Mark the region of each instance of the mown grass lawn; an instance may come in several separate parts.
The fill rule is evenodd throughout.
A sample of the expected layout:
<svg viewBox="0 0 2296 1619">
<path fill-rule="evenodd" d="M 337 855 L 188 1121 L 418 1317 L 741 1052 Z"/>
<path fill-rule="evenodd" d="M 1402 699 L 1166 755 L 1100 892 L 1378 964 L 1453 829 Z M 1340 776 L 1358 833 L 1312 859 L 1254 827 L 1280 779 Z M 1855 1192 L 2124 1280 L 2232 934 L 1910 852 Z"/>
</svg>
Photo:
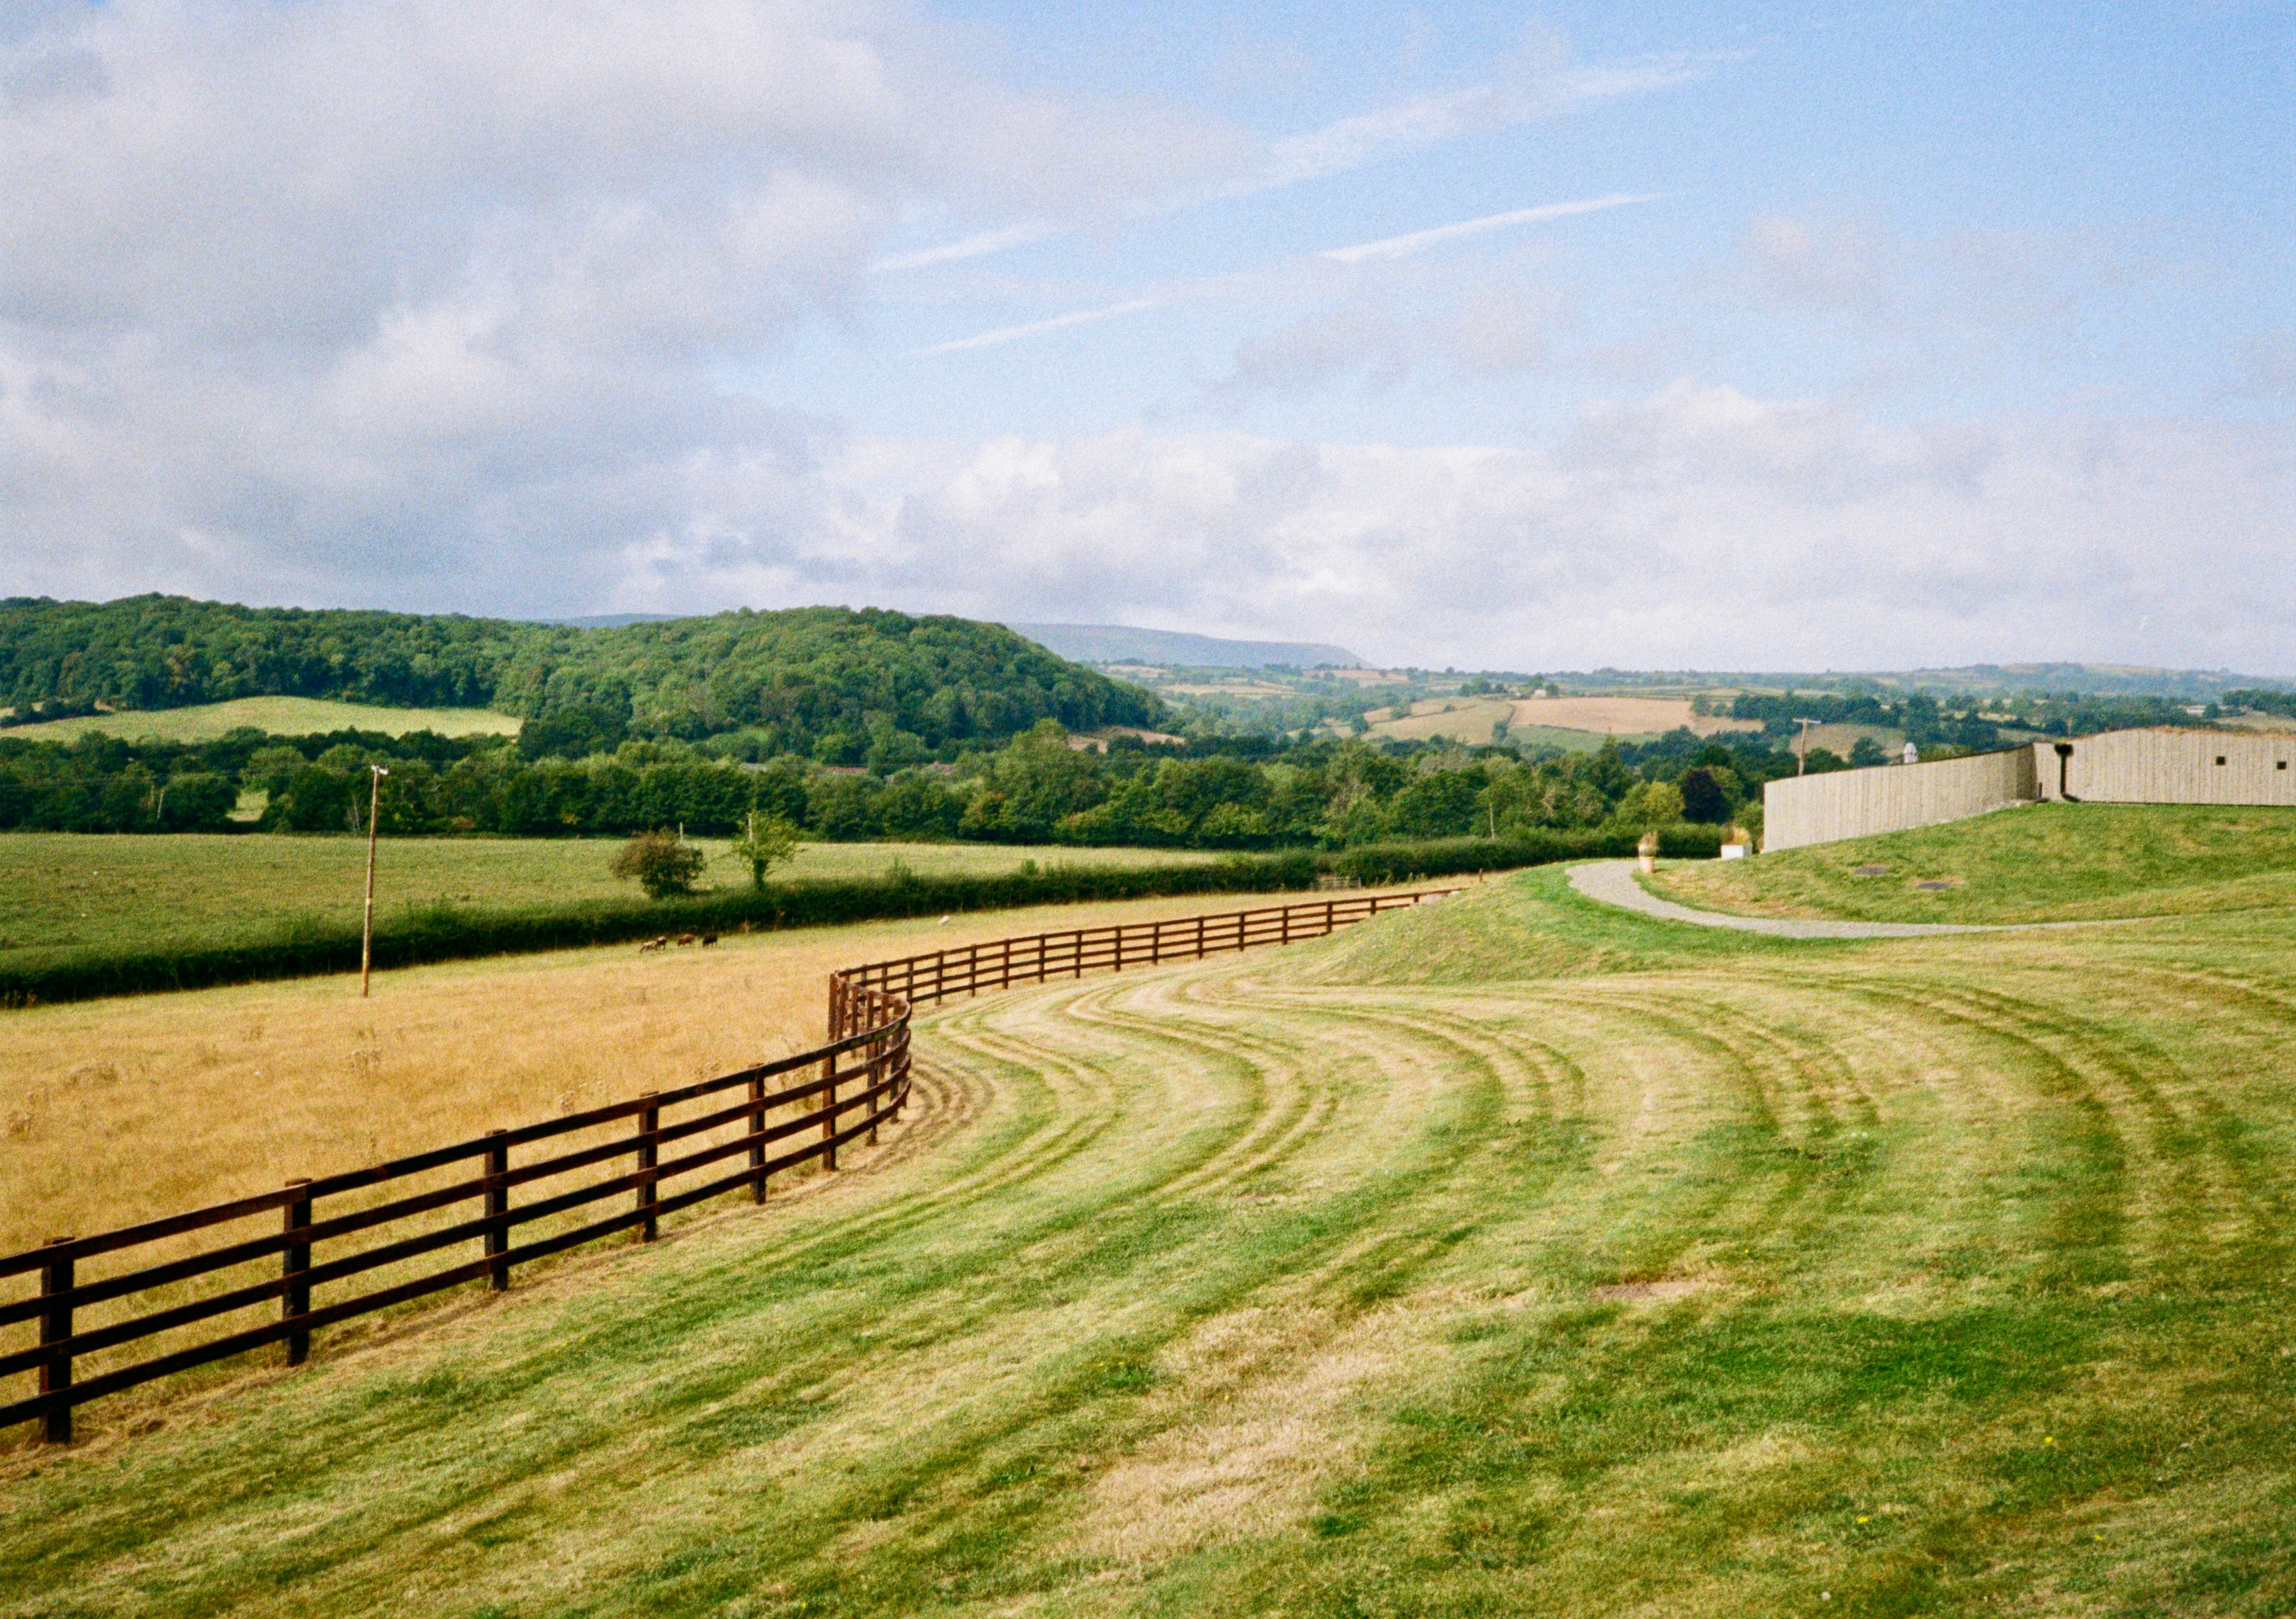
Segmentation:
<svg viewBox="0 0 2296 1619">
<path fill-rule="evenodd" d="M 0 832 L 0 966 L 41 964 L 58 957 L 159 948 L 189 949 L 269 940 L 306 922 L 356 925 L 363 902 L 366 845 L 357 837 L 278 834 L 94 835 Z M 638 891 L 607 870 L 620 841 L 472 838 L 389 839 L 381 845 L 377 882 L 377 917 L 446 902 L 480 911 L 635 897 Z M 1218 857 L 1188 851 L 881 843 L 807 843 L 775 880 L 874 879 L 889 874 L 898 860 L 920 875 L 983 875 L 1013 870 L 1026 863 L 1095 865 L 1197 864 Z M 746 887 L 747 869 L 725 858 L 726 840 L 694 839 L 710 855 L 704 886 Z"/>
<path fill-rule="evenodd" d="M 1608 912 L 1540 870 L 1311 946 L 982 999 L 926 1018 L 919 1107 L 899 1134 L 817 1191 L 693 1220 L 660 1246 L 580 1258 L 381 1338 L 323 1341 L 313 1365 L 156 1411 L 158 1430 L 0 1463 L 0 1613 L 602 1615 L 2284 1614 L 2296 1605 L 2296 913 L 2284 907 L 2073 932 L 1813 945 L 1713 933 Z"/>
<path fill-rule="evenodd" d="M 1768 853 L 1742 862 L 1668 863 L 1647 886 L 1669 898 L 1703 908 L 1750 914 L 1906 922 L 2000 923 L 2283 908 L 2296 894 L 2296 810 L 2267 807 L 2157 806 L 2049 803 L 2013 809 L 1947 825 Z"/>
</svg>

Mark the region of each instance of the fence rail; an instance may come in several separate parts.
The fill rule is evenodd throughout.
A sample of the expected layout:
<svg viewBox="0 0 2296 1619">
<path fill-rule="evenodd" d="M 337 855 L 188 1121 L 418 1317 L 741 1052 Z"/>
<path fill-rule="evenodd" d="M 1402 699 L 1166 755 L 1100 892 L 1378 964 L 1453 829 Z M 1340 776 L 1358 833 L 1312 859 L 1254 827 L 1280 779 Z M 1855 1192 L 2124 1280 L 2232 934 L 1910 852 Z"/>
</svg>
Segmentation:
<svg viewBox="0 0 2296 1619">
<path fill-rule="evenodd" d="M 0 1427 L 37 1420 L 48 1442 L 70 1442 L 75 1408 L 96 1399 L 277 1343 L 291 1367 L 306 1360 L 315 1331 L 470 1282 L 507 1289 L 513 1267 L 627 1230 L 651 1243 L 663 1216 L 743 1188 L 762 1204 L 770 1177 L 816 1159 L 833 1171 L 840 1148 L 897 1118 L 910 1097 L 912 1007 L 958 995 L 1301 941 L 1456 892 L 1445 889 L 1329 900 L 1185 918 L 1035 934 L 865 965 L 831 974 L 828 1043 L 811 1050 L 710 1079 L 153 1220 L 0 1257 L 0 1278 L 35 1277 L 37 1294 L 0 1303 L 0 1329 L 36 1322 L 37 1343 L 0 1354 L 0 1377 L 35 1374 L 37 1393 L 0 1404 Z M 275 1316 L 120 1364 L 112 1352 L 277 1302 Z M 81 1262 L 143 1248 L 172 1255 L 94 1279 L 80 1279 Z M 543 1196 L 511 1196 L 603 1167 L 606 1171 Z M 129 1312 L 90 1325 L 86 1314 L 124 1301 Z M 601 1217 L 586 1216 L 594 1204 L 626 1195 L 627 1204 Z M 213 1232 L 228 1239 L 178 1254 L 173 1250 Z M 272 1231 L 246 1236 L 245 1221 L 276 1215 Z M 412 1268 L 414 1272 L 373 1286 L 374 1272 Z M 91 1357 L 102 1362 L 93 1376 L 75 1376 Z M 262 1267 L 266 1274 L 224 1276 L 242 1267 Z M 809 1076 L 769 1090 L 767 1081 Z"/>
<path fill-rule="evenodd" d="M 829 1026 L 832 1035 L 849 1026 L 840 997 L 868 991 L 892 995 L 912 1005 L 1103 971 L 1115 972 L 1252 948 L 1308 941 L 1391 910 L 1411 908 L 1459 891 L 1444 888 L 1325 900 L 1152 922 L 1114 925 L 1013 937 L 882 961 L 843 970 L 831 978 Z"/>
</svg>

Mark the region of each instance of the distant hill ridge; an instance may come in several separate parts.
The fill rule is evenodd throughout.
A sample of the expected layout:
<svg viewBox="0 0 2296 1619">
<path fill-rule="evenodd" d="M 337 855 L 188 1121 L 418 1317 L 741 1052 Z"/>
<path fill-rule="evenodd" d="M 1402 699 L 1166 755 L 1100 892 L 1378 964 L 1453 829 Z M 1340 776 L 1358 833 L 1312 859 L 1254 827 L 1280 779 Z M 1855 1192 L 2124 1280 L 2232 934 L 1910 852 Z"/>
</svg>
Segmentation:
<svg viewBox="0 0 2296 1619">
<path fill-rule="evenodd" d="M 529 719 L 580 712 L 607 736 L 628 733 L 693 738 L 737 731 L 761 732 L 766 752 L 806 752 L 832 762 L 910 762 L 954 743 L 1001 740 L 1050 717 L 1072 728 L 1160 725 L 1165 707 L 1154 695 L 1063 659 L 998 624 L 839 606 L 751 612 L 587 629 L 447 615 L 250 607 L 151 594 L 102 604 L 21 597 L 0 600 L 0 705 L 99 702 L 124 710 L 161 710 L 252 696 L 299 696 L 400 707 L 488 708 Z"/>
<path fill-rule="evenodd" d="M 1246 668 L 1286 665 L 1305 669 L 1321 666 L 1363 667 L 1365 661 L 1346 648 L 1330 645 L 1240 640 L 1113 625 L 1043 624 L 1010 623 L 1006 627 L 1067 659 L 1093 663 L 1132 662 L 1192 667 Z"/>
<path fill-rule="evenodd" d="M 1739 686 L 1852 693 L 1866 689 L 1879 694 L 1922 691 L 1961 695 L 2004 692 L 2073 693 L 2098 696 L 2156 696 L 2205 703 L 2230 690 L 2296 687 L 2296 678 L 2255 676 L 2226 670 L 2174 670 L 2143 666 L 2055 662 L 1917 669 L 1911 670 L 1635 670 L 1604 668 L 1587 671 L 1554 670 L 1548 678 L 1568 686 L 1613 688 L 1638 686 Z"/>
</svg>

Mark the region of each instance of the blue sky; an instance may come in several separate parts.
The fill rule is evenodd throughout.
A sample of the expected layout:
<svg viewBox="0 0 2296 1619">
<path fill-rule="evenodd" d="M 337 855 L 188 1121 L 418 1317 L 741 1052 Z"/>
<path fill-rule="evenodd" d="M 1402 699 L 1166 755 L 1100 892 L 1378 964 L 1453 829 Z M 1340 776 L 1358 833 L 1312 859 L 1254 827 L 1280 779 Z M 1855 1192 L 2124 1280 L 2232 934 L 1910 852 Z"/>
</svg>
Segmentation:
<svg viewBox="0 0 2296 1619">
<path fill-rule="evenodd" d="M 2289 309 L 2296 86 L 2286 19 L 2259 8 L 1747 8 L 1734 18 L 1634 18 L 1605 6 L 1527 13 L 1519 7 L 1272 9 L 1250 15 L 1185 6 L 1149 20 L 982 5 L 958 13 L 1011 48 L 1023 83 L 1113 97 L 1143 96 L 1233 121 L 1267 145 L 1464 97 L 1464 127 L 1447 137 L 1372 139 L 1359 166 L 1231 195 L 1220 183 L 1014 248 L 872 276 L 866 308 L 850 324 L 823 324 L 733 382 L 779 398 L 810 385 L 839 411 L 889 431 L 962 434 L 985 419 L 1027 434 L 1111 428 L 1144 418 L 1425 443 L 1515 441 L 1571 414 L 1579 390 L 1620 367 L 1600 351 L 1649 343 L 1644 370 L 1689 364 L 1762 392 L 1873 391 L 1885 411 L 2100 409 L 2119 414 L 2243 409 L 2243 342 Z M 1351 376 L 1302 399 L 1222 397 L 1237 345 L 1349 296 L 1411 302 L 1475 279 L 1557 286 L 1569 295 L 1553 368 L 1536 376 L 1371 388 Z M 1489 231 L 1348 275 L 1302 275 L 1322 251 L 1542 206 L 1622 194 L 1655 199 L 1603 215 Z M 1746 263 L 1751 223 L 1767 216 L 1807 223 L 1844 263 L 1791 283 L 1775 267 Z M 882 258 L 895 260 L 1035 224 L 1004 214 L 926 213 L 901 223 Z M 959 354 L 932 355 L 935 344 L 1161 296 L 1160 308 Z M 1556 105 L 1474 110 L 1475 92 L 1516 88 Z M 1775 289 L 1784 309 L 1747 295 Z"/>
<path fill-rule="evenodd" d="M 1341 641 L 1377 660 L 1510 666 L 1862 667 L 2064 657 L 2296 671 L 2288 539 L 2296 498 L 2296 298 L 2291 263 L 2296 28 L 2289 5 L 1159 8 L 668 0 L 567 12 L 532 0 L 51 3 L 0 27 L 0 555 L 16 590 L 96 596 L 160 588 L 242 599 L 543 614 L 836 602 Z"/>
</svg>

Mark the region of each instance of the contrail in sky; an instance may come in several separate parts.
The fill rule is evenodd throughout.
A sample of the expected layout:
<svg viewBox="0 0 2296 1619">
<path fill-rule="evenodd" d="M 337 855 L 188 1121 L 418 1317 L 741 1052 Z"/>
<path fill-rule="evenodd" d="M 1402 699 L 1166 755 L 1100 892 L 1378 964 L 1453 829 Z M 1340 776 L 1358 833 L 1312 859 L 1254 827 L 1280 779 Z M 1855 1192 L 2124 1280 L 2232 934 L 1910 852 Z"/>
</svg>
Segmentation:
<svg viewBox="0 0 2296 1619">
<path fill-rule="evenodd" d="M 1550 204 L 1494 214 L 1409 234 L 1324 251 L 1311 257 L 1344 264 L 1405 258 L 1440 243 L 1510 226 L 1578 216 L 1660 199 L 1665 193 L 1612 193 L 1602 197 Z M 1167 292 L 993 330 L 916 349 L 919 357 L 996 346 L 1057 330 L 1164 307 L 1189 297 L 1202 295 L 1214 287 L 1236 285 L 1236 276 L 1193 283 Z"/>
<path fill-rule="evenodd" d="M 1406 257 L 1439 243 L 1509 226 L 1606 210 L 1613 208 L 1660 200 L 1665 193 L 1613 193 L 1601 197 L 1502 212 L 1418 232 L 1326 251 L 1319 257 L 1342 263 L 1356 263 L 1369 259 Z"/>
</svg>

